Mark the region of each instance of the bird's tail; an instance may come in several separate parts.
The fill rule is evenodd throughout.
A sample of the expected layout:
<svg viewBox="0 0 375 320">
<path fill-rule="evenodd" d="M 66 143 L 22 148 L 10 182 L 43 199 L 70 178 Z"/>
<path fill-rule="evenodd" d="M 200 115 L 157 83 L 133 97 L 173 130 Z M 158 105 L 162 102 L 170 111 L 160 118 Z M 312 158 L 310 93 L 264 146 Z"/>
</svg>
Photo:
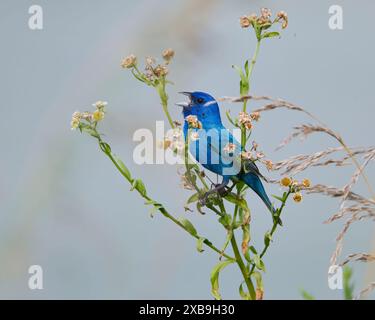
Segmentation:
<svg viewBox="0 0 375 320">
<path fill-rule="evenodd" d="M 258 175 L 257 175 L 253 173 L 247 173 L 241 177 L 244 182 L 260 197 L 267 207 L 273 215 L 276 211 L 270 200 Z"/>
</svg>

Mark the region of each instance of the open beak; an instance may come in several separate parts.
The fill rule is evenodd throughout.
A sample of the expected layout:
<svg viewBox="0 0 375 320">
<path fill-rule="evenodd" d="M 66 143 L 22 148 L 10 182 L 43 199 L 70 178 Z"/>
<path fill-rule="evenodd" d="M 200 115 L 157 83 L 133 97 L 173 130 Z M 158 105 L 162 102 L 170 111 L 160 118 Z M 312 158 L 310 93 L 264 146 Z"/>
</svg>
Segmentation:
<svg viewBox="0 0 375 320">
<path fill-rule="evenodd" d="M 179 93 L 187 96 L 188 98 L 189 96 L 189 102 L 185 101 L 177 103 L 175 104 L 178 106 L 185 108 L 190 106 L 191 104 L 191 97 L 192 93 L 190 92 L 179 92 Z"/>
</svg>

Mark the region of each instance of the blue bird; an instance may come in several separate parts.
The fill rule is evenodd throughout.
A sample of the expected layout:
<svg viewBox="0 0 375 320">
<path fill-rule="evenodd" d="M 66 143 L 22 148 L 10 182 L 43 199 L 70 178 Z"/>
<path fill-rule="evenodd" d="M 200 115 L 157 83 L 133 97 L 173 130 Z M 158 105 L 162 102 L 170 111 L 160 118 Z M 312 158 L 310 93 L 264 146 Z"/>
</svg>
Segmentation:
<svg viewBox="0 0 375 320">
<path fill-rule="evenodd" d="M 189 151 L 200 164 L 206 169 L 223 177 L 222 182 L 206 193 L 202 204 L 206 202 L 208 195 L 214 193 L 225 194 L 229 181 L 235 182 L 242 181 L 252 189 L 262 200 L 273 215 L 275 210 L 264 188 L 260 178 L 263 178 L 258 168 L 254 162 L 250 160 L 244 164 L 241 160 L 241 152 L 243 151 L 241 145 L 233 136 L 230 131 L 223 126 L 220 115 L 219 107 L 215 99 L 209 94 L 202 92 L 180 92 L 189 97 L 189 102 L 176 103 L 183 108 L 182 112 L 185 120 L 183 129 L 185 140 L 188 138 L 189 128 L 189 124 L 187 120 L 193 121 L 195 119 L 200 122 L 201 128 L 193 128 L 190 124 Z"/>
</svg>

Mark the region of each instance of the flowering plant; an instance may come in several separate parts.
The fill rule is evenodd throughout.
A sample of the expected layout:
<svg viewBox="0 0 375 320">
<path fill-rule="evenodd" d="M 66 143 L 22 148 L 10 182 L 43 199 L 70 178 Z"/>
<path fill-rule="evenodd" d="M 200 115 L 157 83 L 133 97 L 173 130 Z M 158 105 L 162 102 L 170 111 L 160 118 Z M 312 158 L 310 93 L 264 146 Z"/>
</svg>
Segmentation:
<svg viewBox="0 0 375 320">
<path fill-rule="evenodd" d="M 256 122 L 260 121 L 262 112 L 282 108 L 303 112 L 316 120 L 311 114 L 300 107 L 279 99 L 275 100 L 268 97 L 258 97 L 251 95 L 251 77 L 259 54 L 261 42 L 281 35 L 273 29 L 280 23 L 283 30 L 288 27 L 288 15 L 282 10 L 273 18 L 270 10 L 263 7 L 259 16 L 255 14 L 240 17 L 240 26 L 245 29 L 253 29 L 257 41 L 254 53 L 250 60 L 246 60 L 243 67 L 233 66 L 240 78 L 239 97 L 224 97 L 220 100 L 242 103 L 242 110 L 236 118 L 232 118 L 229 111 L 226 114 L 229 122 L 241 131 L 241 160 L 246 171 L 246 163 L 259 163 L 272 173 L 284 170 L 277 179 L 263 178 L 272 183 L 278 183 L 282 189 L 282 194 L 273 196 L 278 206 L 272 216 L 272 223 L 269 230 L 264 235 L 264 242 L 260 245 L 251 240 L 251 211 L 246 198 L 248 188 L 243 182 L 237 181 L 226 193 L 212 193 L 205 201 L 201 201 L 210 191 L 210 177 L 195 163 L 190 158 L 189 143 L 199 138 L 195 133 L 189 131 L 185 141 L 181 140 L 182 136 L 181 124 L 173 119 L 169 112 L 169 102 L 166 85 L 173 83 L 169 80 L 169 66 L 175 54 L 171 48 L 162 52 L 163 63 L 157 64 L 153 57 L 147 57 L 142 71 L 137 57 L 133 54 L 124 58 L 121 63 L 122 68 L 129 70 L 135 79 L 155 89 L 159 96 L 163 112 L 172 130 L 172 134 L 166 136 L 158 146 L 166 150 L 170 149 L 184 158 L 184 166 L 181 174 L 182 186 L 192 192 L 185 205 L 185 211 L 192 211 L 191 206 L 196 205 L 196 211 L 202 214 L 205 207 L 218 217 L 218 221 L 223 227 L 226 236 L 222 247 L 213 244 L 206 236 L 199 233 L 194 225 L 183 215 L 178 219 L 168 211 L 165 205 L 152 198 L 148 193 L 143 180 L 134 177 L 123 162 L 115 154 L 98 129 L 98 124 L 105 118 L 107 103 L 99 101 L 94 104 L 95 110 L 91 112 L 74 112 L 71 122 L 71 127 L 88 134 L 97 139 L 100 149 L 112 162 L 116 168 L 131 186 L 131 190 L 137 191 L 140 197 L 145 200 L 145 204 L 152 207 L 152 214 L 158 212 L 195 238 L 198 252 L 204 252 L 204 246 L 218 253 L 218 260 L 211 273 L 211 293 L 215 299 L 221 299 L 219 288 L 219 274 L 227 265 L 236 264 L 241 272 L 243 280 L 238 289 L 241 297 L 248 300 L 263 299 L 265 290 L 263 283 L 263 278 L 266 267 L 263 259 L 275 237 L 276 229 L 282 225 L 281 216 L 290 197 L 298 204 L 303 200 L 302 192 L 326 194 L 336 196 L 339 191 L 322 185 L 311 186 L 311 182 L 305 178 L 299 181 L 293 177 L 315 164 L 324 157 L 337 151 L 345 151 L 347 155 L 342 162 L 351 159 L 360 171 L 356 173 L 354 182 L 344 190 L 342 194 L 344 200 L 360 201 L 367 209 L 375 204 L 372 200 L 359 197 L 350 191 L 351 186 L 362 173 L 354 155 L 363 154 L 369 159 L 375 158 L 375 151 L 371 149 L 351 151 L 340 136 L 325 126 L 304 125 L 296 128 L 297 132 L 283 142 L 285 146 L 293 137 L 306 136 L 314 132 L 324 132 L 333 137 L 340 143 L 341 147 L 336 149 L 310 156 L 295 156 L 283 161 L 273 162 L 265 156 L 257 142 L 250 141 Z M 248 112 L 248 103 L 252 100 L 265 100 L 269 103 L 261 108 Z M 191 130 L 203 127 L 195 115 L 184 118 Z M 232 143 L 228 143 L 223 150 L 232 154 L 236 146 Z M 335 220 L 347 213 L 344 208 L 330 220 Z M 242 239 L 240 247 L 236 239 L 240 233 Z M 229 213 L 229 206 L 233 206 L 233 212 Z M 332 159 L 325 164 L 334 163 Z M 340 250 L 337 248 L 335 258 Z M 336 165 L 341 164 L 336 159 Z M 373 210 L 370 214 L 375 215 Z"/>
</svg>

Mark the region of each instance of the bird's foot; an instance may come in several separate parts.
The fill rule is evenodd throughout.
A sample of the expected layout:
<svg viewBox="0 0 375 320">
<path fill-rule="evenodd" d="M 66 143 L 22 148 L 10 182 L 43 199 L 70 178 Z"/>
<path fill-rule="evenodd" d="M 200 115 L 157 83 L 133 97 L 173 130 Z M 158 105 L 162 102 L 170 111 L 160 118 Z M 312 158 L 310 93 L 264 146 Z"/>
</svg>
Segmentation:
<svg viewBox="0 0 375 320">
<path fill-rule="evenodd" d="M 213 184 L 211 190 L 210 190 L 203 195 L 199 201 L 199 202 L 201 206 L 205 206 L 207 203 L 209 199 L 209 196 L 215 193 L 217 193 L 220 197 L 224 197 L 232 190 L 229 188 L 227 188 L 226 184 L 222 184 L 224 183 L 220 184 Z"/>
</svg>

